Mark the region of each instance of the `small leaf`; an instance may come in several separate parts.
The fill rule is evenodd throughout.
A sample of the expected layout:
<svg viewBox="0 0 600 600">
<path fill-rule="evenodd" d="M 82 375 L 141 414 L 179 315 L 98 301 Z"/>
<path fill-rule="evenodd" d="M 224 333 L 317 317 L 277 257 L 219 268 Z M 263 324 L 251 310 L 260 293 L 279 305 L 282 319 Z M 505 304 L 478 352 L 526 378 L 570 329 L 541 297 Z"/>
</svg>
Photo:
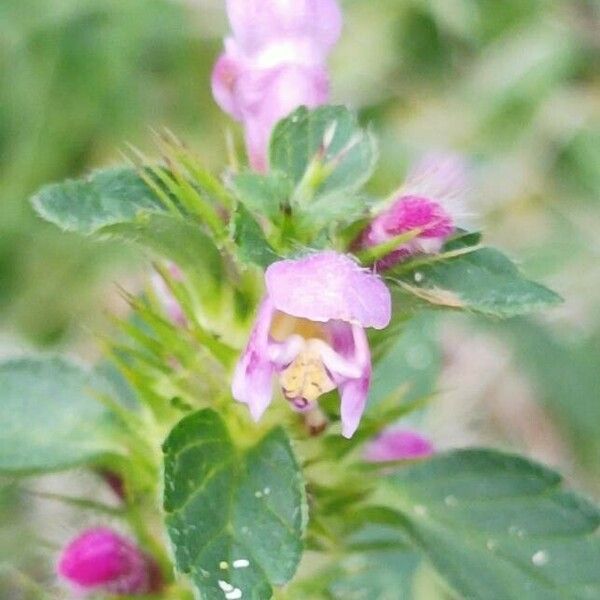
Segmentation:
<svg viewBox="0 0 600 600">
<path fill-rule="evenodd" d="M 560 488 L 561 478 L 557 473 L 522 458 L 489 450 L 461 450 L 395 472 L 387 477 L 393 501 L 386 503 L 400 512 L 396 523 L 426 555 L 436 569 L 459 594 L 473 600 L 523 600 L 594 599 L 600 597 L 600 538 L 597 534 L 600 523 L 600 511 L 584 499 Z"/>
<path fill-rule="evenodd" d="M 304 512 L 304 485 L 288 439 L 282 429 L 274 429 L 253 448 L 241 450 L 236 447 L 222 419 L 216 412 L 206 409 L 187 416 L 175 427 L 164 444 L 165 464 L 164 506 L 167 528 L 174 550 L 177 567 L 180 571 L 189 575 L 202 597 L 208 600 L 223 600 L 225 591 L 242 598 L 268 599 L 272 596 L 272 585 L 283 585 L 294 575 L 302 552 L 302 537 L 305 525 Z"/>
<path fill-rule="evenodd" d="M 287 175 L 296 184 L 300 183 L 311 167 L 316 167 L 315 172 L 307 174 L 314 176 L 315 195 L 323 196 L 335 193 L 358 191 L 370 177 L 374 169 L 377 157 L 377 150 L 375 140 L 371 134 L 360 129 L 355 115 L 343 106 L 324 106 L 311 111 L 304 107 L 298 109 L 288 117 L 278 123 L 272 135 L 270 146 L 270 167 Z"/>
<path fill-rule="evenodd" d="M 107 456 L 123 452 L 111 434 L 111 416 L 103 404 L 93 396 L 95 392 L 109 389 L 111 385 L 97 374 L 89 373 L 78 366 L 61 358 L 19 358 L 0 363 L 0 473 L 28 473 L 60 470 L 82 464 L 97 462 Z"/>
<path fill-rule="evenodd" d="M 31 200 L 36 211 L 41 217 L 65 230 L 85 234 L 91 234 L 108 225 L 133 221 L 141 212 L 163 212 L 165 209 L 156 195 L 140 177 L 135 169 L 121 167 L 93 172 L 88 178 L 80 180 L 69 180 L 42 188 Z"/>
<path fill-rule="evenodd" d="M 219 287 L 223 276 L 223 263 L 221 255 L 212 238 L 205 234 L 201 225 L 190 218 L 184 219 L 168 214 L 146 213 L 133 218 L 128 222 L 110 225 L 97 230 L 98 235 L 110 238 L 115 238 L 141 246 L 155 252 L 158 256 L 170 259 L 182 268 L 201 273 L 205 286 L 212 283 L 214 287 Z"/>
<path fill-rule="evenodd" d="M 288 202 L 293 190 L 292 182 L 282 173 L 272 172 L 267 175 L 247 171 L 236 175 L 232 183 L 239 199 L 250 212 L 262 215 L 275 222 L 281 215 L 282 209 Z"/>
<path fill-rule="evenodd" d="M 244 261 L 255 264 L 261 267 L 267 267 L 280 258 L 271 247 L 267 241 L 263 231 L 260 226 L 251 214 L 241 204 L 238 208 L 233 221 L 234 237 L 240 256 Z"/>
<path fill-rule="evenodd" d="M 434 257 L 416 259 L 414 265 L 407 263 L 388 273 L 391 280 L 400 286 L 403 291 L 412 295 L 427 303 L 443 307 L 468 310 L 499 317 L 510 317 L 526 313 L 561 302 L 561 298 L 549 289 L 525 278 L 508 258 L 497 250 L 490 248 L 483 248 L 439 261 Z"/>
</svg>

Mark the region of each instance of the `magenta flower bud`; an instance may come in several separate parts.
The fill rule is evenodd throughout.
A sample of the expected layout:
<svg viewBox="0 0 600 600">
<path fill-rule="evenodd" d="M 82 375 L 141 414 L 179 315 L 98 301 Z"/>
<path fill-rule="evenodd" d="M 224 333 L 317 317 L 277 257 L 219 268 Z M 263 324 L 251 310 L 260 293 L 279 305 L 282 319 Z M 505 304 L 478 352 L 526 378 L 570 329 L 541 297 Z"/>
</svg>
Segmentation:
<svg viewBox="0 0 600 600">
<path fill-rule="evenodd" d="M 160 586 L 157 567 L 152 559 L 146 556 L 135 544 L 109 528 L 99 527 L 84 532 L 68 544 L 63 551 L 58 564 L 58 573 L 71 587 L 76 594 L 85 595 L 99 593 L 122 595 L 143 595 L 158 590 Z"/>
<path fill-rule="evenodd" d="M 462 159 L 449 155 L 430 155 L 423 160 L 410 174 L 397 199 L 389 206 L 375 217 L 353 244 L 353 248 L 364 249 L 385 243 L 402 234 L 418 230 L 416 237 L 396 249 L 377 262 L 378 269 L 387 269 L 415 254 L 434 254 L 440 252 L 444 244 L 454 233 L 460 219 L 464 216 L 463 205 L 463 196 L 466 185 L 466 171 Z"/>
<path fill-rule="evenodd" d="M 340 390 L 342 431 L 348 439 L 356 431 L 366 404 L 371 376 L 371 358 L 365 327 L 384 329 L 391 319 L 391 296 L 385 284 L 374 274 L 361 268 L 350 257 L 331 251 L 324 251 L 300 259 L 279 261 L 268 268 L 265 275 L 266 293 L 259 310 L 248 344 L 237 365 L 232 384 L 232 392 L 235 399 L 248 405 L 252 417 L 258 421 L 272 400 L 273 380 L 277 377 L 284 396 L 296 410 L 303 412 L 313 410 L 320 396 L 335 389 Z"/>
<path fill-rule="evenodd" d="M 254 169 L 264 172 L 267 168 L 267 155 L 269 138 L 275 124 L 301 105 L 313 108 L 326 102 L 329 95 L 329 79 L 326 67 L 327 54 L 340 36 L 343 18 L 335 0 L 229 0 L 227 4 L 228 12 L 234 36 L 225 41 L 225 52 L 216 63 L 212 76 L 212 86 L 214 98 L 221 108 L 243 124 L 250 162 Z"/>
<path fill-rule="evenodd" d="M 378 437 L 371 441 L 366 447 L 364 455 L 365 460 L 376 463 L 381 462 L 409 460 L 419 459 L 429 457 L 435 452 L 431 442 L 418 433 L 414 431 L 390 428 L 381 433 Z"/>
</svg>

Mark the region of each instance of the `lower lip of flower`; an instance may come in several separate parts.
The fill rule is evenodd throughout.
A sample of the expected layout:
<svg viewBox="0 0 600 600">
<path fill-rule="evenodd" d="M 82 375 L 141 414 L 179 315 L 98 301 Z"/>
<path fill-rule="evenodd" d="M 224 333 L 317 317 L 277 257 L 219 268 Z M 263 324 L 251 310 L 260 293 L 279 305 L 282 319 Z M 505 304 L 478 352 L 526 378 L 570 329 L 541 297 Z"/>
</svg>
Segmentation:
<svg viewBox="0 0 600 600">
<path fill-rule="evenodd" d="M 310 410 L 320 396 L 335 389 L 336 385 L 333 381 L 323 362 L 319 349 L 323 341 L 315 339 L 308 339 L 304 347 L 289 365 L 280 372 L 279 380 L 284 395 L 294 408 L 300 411 Z"/>
</svg>

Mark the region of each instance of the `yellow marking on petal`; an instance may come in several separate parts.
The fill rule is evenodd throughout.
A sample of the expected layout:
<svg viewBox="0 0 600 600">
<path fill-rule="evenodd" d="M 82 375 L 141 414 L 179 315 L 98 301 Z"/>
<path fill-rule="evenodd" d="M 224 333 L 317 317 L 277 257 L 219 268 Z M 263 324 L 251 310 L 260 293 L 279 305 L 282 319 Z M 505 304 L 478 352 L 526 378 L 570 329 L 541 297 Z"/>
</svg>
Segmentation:
<svg viewBox="0 0 600 600">
<path fill-rule="evenodd" d="M 307 319 L 299 318 L 291 316 L 277 310 L 273 317 L 270 330 L 270 335 L 275 341 L 282 342 L 294 334 L 298 334 L 305 339 L 320 339 L 327 342 L 328 337 L 323 323 L 314 322 Z"/>
<path fill-rule="evenodd" d="M 285 370 L 280 374 L 280 381 L 284 394 L 288 400 L 293 400 L 297 398 L 302 398 L 311 403 L 315 401 L 322 395 L 336 388 L 336 386 L 331 379 L 324 366 L 319 353 L 313 349 L 308 345 Z"/>
</svg>

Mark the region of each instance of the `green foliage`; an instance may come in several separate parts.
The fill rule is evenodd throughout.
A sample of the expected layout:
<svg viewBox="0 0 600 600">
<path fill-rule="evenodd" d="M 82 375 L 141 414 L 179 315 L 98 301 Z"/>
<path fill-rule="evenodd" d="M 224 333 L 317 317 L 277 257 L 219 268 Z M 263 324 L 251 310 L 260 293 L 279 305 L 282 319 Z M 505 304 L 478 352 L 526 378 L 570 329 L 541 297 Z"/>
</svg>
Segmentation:
<svg viewBox="0 0 600 600">
<path fill-rule="evenodd" d="M 106 226 L 134 221 L 137 216 L 145 212 L 161 212 L 165 210 L 156 195 L 133 168 L 116 168 L 94 172 L 85 180 L 71 180 L 45 187 L 32 198 L 32 204 L 40 216 L 64 230 L 85 234 L 96 233 Z"/>
<path fill-rule="evenodd" d="M 364 600 L 395 600 L 399 598 L 413 598 L 412 591 L 415 572 L 421 562 L 418 552 L 406 541 L 399 539 L 398 532 L 390 528 L 370 526 L 359 531 L 350 538 L 351 551 L 333 567 L 327 588 L 334 599 L 344 600 L 349 597 Z"/>
<path fill-rule="evenodd" d="M 349 222 L 366 212 L 366 202 L 358 193 L 374 172 L 378 154 L 375 140 L 371 133 L 360 128 L 354 114 L 344 107 L 336 106 L 326 106 L 312 110 L 300 108 L 279 123 L 274 129 L 270 144 L 270 165 L 274 173 L 284 174 L 295 186 L 290 199 L 291 210 L 298 213 L 299 229 L 312 229 L 318 232 L 320 228 L 336 222 Z M 283 186 L 274 181 L 269 187 L 276 187 L 283 192 Z M 281 175 L 275 175 L 280 181 Z"/>
<path fill-rule="evenodd" d="M 441 368 L 441 352 L 437 338 L 438 330 L 436 316 L 429 311 L 425 311 L 407 322 L 402 329 L 402 334 L 393 337 L 390 347 L 377 362 L 374 369 L 371 389 L 369 398 L 369 407 L 372 407 L 391 395 L 402 389 L 402 402 L 408 402 L 431 395 L 436 391 L 435 387 Z"/>
<path fill-rule="evenodd" d="M 515 319 L 502 324 L 498 331 L 513 346 L 518 367 L 532 378 L 541 403 L 557 418 L 558 427 L 564 430 L 580 462 L 585 468 L 597 472 L 600 468 L 600 441 L 598 437 L 598 424 L 600 420 L 600 403 L 597 398 L 600 387 L 600 334 L 596 331 L 570 340 L 552 333 L 531 319 Z"/>
<path fill-rule="evenodd" d="M 52 471 L 63 469 L 83 464 L 98 463 L 109 456 L 123 453 L 123 449 L 116 440 L 114 425 L 108 411 L 95 395 L 109 389 L 109 384 L 99 376 L 61 358 L 23 358 L 10 360 L 0 364 L 0 472 L 13 474 Z"/>
<path fill-rule="evenodd" d="M 272 248 L 266 239 L 263 231 L 258 223 L 250 213 L 243 205 L 240 205 L 237 210 L 232 223 L 234 230 L 234 239 L 238 247 L 238 251 L 240 256 L 244 261 L 258 265 L 260 267 L 266 268 L 272 263 L 279 259 L 279 257 Z"/>
<path fill-rule="evenodd" d="M 234 188 L 240 200 L 249 211 L 262 215 L 275 223 L 282 218 L 282 212 L 289 203 L 294 187 L 291 180 L 283 173 L 277 171 L 264 175 L 249 171 L 245 171 L 234 177 L 233 184 Z"/>
<path fill-rule="evenodd" d="M 281 429 L 275 429 L 254 446 L 248 449 L 237 447 L 222 418 L 213 410 L 203 410 L 184 418 L 173 430 L 164 444 L 165 462 L 164 505 L 167 527 L 174 549 L 178 570 L 189 574 L 202 597 L 208 600 L 222 600 L 224 592 L 241 589 L 244 597 L 267 600 L 271 596 L 272 586 L 285 584 L 295 573 L 301 554 L 305 515 L 303 482 L 287 436 Z"/>
<path fill-rule="evenodd" d="M 172 155 L 159 175 L 161 195 L 150 194 L 132 170 L 126 185 L 117 177 L 44 188 L 42 214 L 64 229 L 132 242 L 183 267 L 184 281 L 156 266 L 185 313 L 185 325 L 169 323 L 155 298 L 129 298 L 137 316 L 121 327 L 129 337 L 112 348 L 123 371 L 153 415 L 148 428 L 140 427 L 134 413 L 120 413 L 141 448 L 128 457 L 127 484 L 135 492 L 123 511 L 146 550 L 161 555 L 144 530 L 156 528 L 156 494 L 131 484 L 147 453 L 151 458 L 174 421 L 195 408 L 213 405 L 220 412 L 191 415 L 175 429 L 166 446 L 175 502 L 191 500 L 168 515 L 179 520 L 173 540 L 180 561 L 207 598 L 224 598 L 220 579 L 260 600 L 294 573 L 275 562 L 285 527 L 249 492 L 280 485 L 287 518 L 296 528 L 283 546 L 297 562 L 302 483 L 286 437 L 278 429 L 248 450 L 249 421 L 238 422 L 228 391 L 231 367 L 245 338 L 261 287 L 259 270 L 277 257 L 324 246 L 347 250 L 349 239 L 335 229 L 367 214 L 368 200 L 362 188 L 373 172 L 375 149 L 371 136 L 360 131 L 353 116 L 346 109 L 329 107 L 310 112 L 302 110 L 280 125 L 273 138 L 270 174 L 230 173 L 234 200 L 216 178 Z M 396 320 L 382 344 L 372 335 L 376 359 L 373 405 L 352 442 L 337 436 L 338 398 L 322 403 L 334 425 L 322 438 L 307 440 L 301 417 L 283 417 L 274 404 L 266 418 L 285 423 L 297 441 L 313 506 L 308 542 L 338 563 L 325 579 L 314 579 L 295 597 L 293 584 L 282 593 L 287 598 L 416 597 L 414 581 L 419 549 L 464 598 L 597 598 L 598 512 L 576 496 L 558 490 L 559 477 L 526 461 L 485 452 L 460 452 L 412 466 L 389 477 L 394 535 L 347 535 L 370 491 L 378 498 L 382 472 L 359 463 L 360 446 L 433 390 L 440 359 L 424 313 L 413 316 L 422 306 L 460 309 L 491 316 L 512 316 L 555 304 L 559 297 L 524 278 L 508 259 L 491 248 L 455 254 L 451 246 L 444 257 L 417 257 L 396 271 Z M 537 0 L 453 0 L 449 2 L 347 2 L 346 25 L 350 32 L 334 76 L 340 95 L 363 107 L 379 128 L 387 152 L 368 193 L 387 194 L 411 159 L 431 145 L 459 148 L 475 158 L 496 238 L 506 224 L 509 244 L 537 245 L 552 204 L 573 222 L 561 232 L 546 235 L 546 263 L 593 277 L 580 258 L 593 246 L 584 235 L 574 251 L 565 242 L 583 221 L 595 230 L 592 204 L 577 213 L 582 198 L 596 200 L 598 143 L 590 125 L 595 89 L 593 34 L 597 11 L 589 1 L 548 3 Z M 219 128 L 206 83 L 213 50 L 195 40 L 215 28 L 207 9 L 199 31 L 180 4 L 165 1 L 67 0 L 60 2 L 5 0 L 0 14 L 0 151 L 4 199 L 0 238 L 0 302 L 35 282 L 36 293 L 25 297 L 22 322 L 32 329 L 58 330 L 52 309 L 60 304 L 66 319 L 78 319 L 88 278 L 73 294 L 74 285 L 106 249 L 58 240 L 17 204 L 38 183 L 78 173 L 103 159 L 108 149 L 143 132 L 145 116 L 159 123 L 176 120 L 188 139 L 199 142 L 211 163 L 222 148 L 210 131 Z M 18 473 L 96 462 L 121 449 L 107 433 L 105 446 L 83 458 L 72 447 L 89 449 L 112 426 L 100 402 L 80 422 L 79 399 L 94 400 L 106 383 L 55 360 L 53 372 L 28 368 L 15 381 L 36 404 L 32 410 L 20 394 L 10 401 L 22 435 L 0 450 L 0 459 L 38 460 Z M 535 376 L 543 402 L 566 424 L 587 462 L 595 460 L 596 337 L 563 344 L 541 328 L 508 322 L 520 362 Z M 224 521 L 231 528 L 250 512 L 253 516 L 251 552 L 263 553 L 246 569 L 232 569 L 233 551 L 245 542 L 240 528 L 209 541 L 206 535 Z M 196 568 L 191 553 L 198 547 L 212 561 L 208 578 Z M 256 463 L 281 452 L 286 467 L 282 473 Z M 56 450 L 39 444 L 54 439 L 72 459 L 55 466 Z M 0 409 L 12 382 L 0 364 Z M 174 598 L 189 598 L 185 585 L 172 584 L 165 593 Z M 205 437 L 192 427 L 195 415 L 204 415 Z M 220 549 L 227 553 L 228 570 L 216 563 Z M 217 480 L 202 478 L 217 463 Z M 397 394 L 397 384 L 407 383 L 408 395 Z M 349 87 L 348 67 L 359 75 Z M 328 487 L 316 485 L 318 468 Z M 364 48 L 377 47 L 377 62 Z M 156 482 L 158 465 L 151 465 L 150 476 Z M 41 280 L 55 292 L 41 292 Z M 569 296 L 582 294 L 568 284 Z M 50 396 L 47 410 L 36 410 Z M 134 516 L 144 502 L 148 511 Z"/>
<path fill-rule="evenodd" d="M 600 594 L 600 538 L 596 535 L 600 522 L 600 511 L 581 497 L 561 489 L 561 477 L 552 471 L 521 458 L 486 450 L 462 450 L 439 456 L 388 476 L 389 504 L 399 514 L 380 515 L 385 521 L 394 523 L 406 532 L 439 572 L 461 596 L 475 600 L 517 599 L 550 600 L 563 598 L 594 599 Z"/>
<path fill-rule="evenodd" d="M 370 177 L 374 169 L 377 156 L 376 144 L 372 135 L 361 130 L 358 126 L 356 118 L 345 106 L 326 106 L 309 111 L 304 107 L 298 109 L 278 124 L 273 131 L 269 152 L 271 169 L 285 173 L 297 185 L 306 177 L 314 187 L 315 194 L 322 196 L 333 194 L 348 193 L 359 190 Z"/>
<path fill-rule="evenodd" d="M 509 259 L 499 251 L 491 248 L 472 249 L 468 248 L 457 256 L 453 255 L 454 246 L 450 245 L 447 257 L 442 254 L 437 257 L 418 259 L 400 266 L 390 273 L 390 279 L 399 286 L 402 291 L 434 306 L 477 312 L 488 316 L 509 317 L 527 313 L 559 303 L 561 299 L 558 295 L 545 287 L 526 279 Z"/>
</svg>

